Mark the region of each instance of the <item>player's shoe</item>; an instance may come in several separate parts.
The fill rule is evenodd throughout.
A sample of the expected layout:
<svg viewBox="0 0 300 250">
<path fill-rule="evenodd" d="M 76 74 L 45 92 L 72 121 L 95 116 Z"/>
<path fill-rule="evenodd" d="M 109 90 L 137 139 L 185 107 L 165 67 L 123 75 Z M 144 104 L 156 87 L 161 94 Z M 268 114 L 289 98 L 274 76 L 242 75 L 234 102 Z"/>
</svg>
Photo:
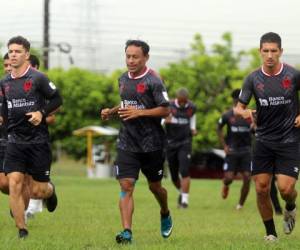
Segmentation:
<svg viewBox="0 0 300 250">
<path fill-rule="evenodd" d="M 264 236 L 264 240 L 267 242 L 275 242 L 279 239 L 275 236 L 273 235 L 266 235 L 268 236 Z"/>
<path fill-rule="evenodd" d="M 183 203 L 185 202 L 181 203 L 181 204 L 180 208 L 185 209 L 189 208 L 188 207 L 188 203 Z"/>
<path fill-rule="evenodd" d="M 19 237 L 20 239 L 24 239 L 28 236 L 28 232 L 27 229 L 19 229 Z"/>
<path fill-rule="evenodd" d="M 226 199 L 229 193 L 229 186 L 223 185 L 221 195 L 223 199 Z"/>
<path fill-rule="evenodd" d="M 58 202 L 54 184 L 51 181 L 50 184 L 51 184 L 53 188 L 53 192 L 51 196 L 48 198 L 44 200 L 46 206 L 49 212 L 53 212 L 56 209 L 57 205 Z"/>
<path fill-rule="evenodd" d="M 116 242 L 119 244 L 128 244 L 132 243 L 132 233 L 130 231 L 126 230 L 125 230 L 121 232 L 116 235 Z"/>
<path fill-rule="evenodd" d="M 167 238 L 171 235 L 173 227 L 173 224 L 171 216 L 170 215 L 167 217 L 162 217 L 161 215 L 161 234 L 163 238 Z"/>
<path fill-rule="evenodd" d="M 295 208 L 291 211 L 289 211 L 285 209 L 284 212 L 283 229 L 285 234 L 290 234 L 293 230 L 295 226 L 296 214 L 296 208 Z"/>
<path fill-rule="evenodd" d="M 237 204 L 236 209 L 237 210 L 239 211 L 240 210 L 244 207 L 243 206 L 239 204 Z"/>
</svg>

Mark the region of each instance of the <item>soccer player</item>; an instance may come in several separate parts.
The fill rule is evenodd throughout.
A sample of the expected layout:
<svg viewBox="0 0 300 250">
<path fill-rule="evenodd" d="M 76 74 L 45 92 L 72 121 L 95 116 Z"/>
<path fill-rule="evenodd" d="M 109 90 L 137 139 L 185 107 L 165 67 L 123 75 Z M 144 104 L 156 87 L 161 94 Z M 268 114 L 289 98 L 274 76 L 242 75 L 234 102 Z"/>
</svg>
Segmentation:
<svg viewBox="0 0 300 250">
<path fill-rule="evenodd" d="M 7 123 L 8 135 L 7 149 L 5 155 L 4 170 L 8 177 L 9 183 L 9 201 L 16 225 L 19 230 L 19 237 L 24 238 L 28 236 L 28 231 L 25 224 L 24 214 L 25 206 L 22 196 L 23 192 L 26 187 L 25 182 L 25 173 L 30 175 L 30 197 L 38 199 L 44 199 L 49 212 L 53 212 L 56 208 L 57 204 L 57 198 L 54 186 L 50 181 L 51 150 L 49 143 L 49 134 L 45 119 L 48 114 L 55 110 L 62 104 L 62 100 L 58 91 L 53 83 L 49 81 L 47 77 L 41 73 L 32 69 L 28 62 L 30 50 L 30 44 L 24 37 L 18 36 L 10 39 L 7 44 L 9 57 L 12 69 L 11 74 L 6 76 L 1 82 L 1 91 L 4 98 L 3 106 L 8 109 L 8 119 Z M 45 99 L 50 100 L 46 105 Z"/>
<path fill-rule="evenodd" d="M 167 156 L 171 177 L 173 183 L 180 193 L 178 199 L 178 208 L 188 208 L 189 199 L 190 181 L 189 167 L 191 162 L 192 140 L 192 136 L 196 134 L 196 107 L 188 98 L 188 90 L 185 88 L 181 88 L 177 90 L 176 99 L 170 102 L 170 106 L 171 114 L 164 120 L 167 137 Z"/>
<path fill-rule="evenodd" d="M 280 58 L 282 54 L 281 40 L 280 35 L 270 32 L 263 35 L 260 40 L 260 54 L 263 62 L 261 67 L 250 74 L 246 78 L 241 91 L 238 106 L 234 109 L 234 113 L 248 119 L 252 114 L 252 111 L 246 108 L 253 94 L 255 98 L 257 113 L 257 119 L 256 140 L 253 152 L 253 158 L 252 173 L 256 188 L 258 209 L 262 218 L 266 231 L 265 241 L 273 241 L 277 240 L 277 234 L 273 219 L 273 212 L 270 197 L 270 185 L 273 173 L 276 175 L 278 189 L 285 203 L 283 227 L 284 233 L 289 234 L 293 231 L 295 225 L 296 211 L 296 201 L 297 193 L 295 186 L 299 173 L 300 157 L 299 136 L 300 138 L 300 120 L 299 111 L 298 92 L 300 85 L 300 72 L 288 65 L 281 63 Z"/>
<path fill-rule="evenodd" d="M 146 66 L 149 56 L 149 45 L 143 41 L 139 40 L 128 40 L 125 47 L 126 61 L 128 71 L 123 74 L 119 80 L 119 91 L 121 99 L 121 105 L 111 109 L 107 108 L 101 111 L 101 117 L 105 120 L 109 119 L 112 115 L 117 114 L 121 118 L 122 124 L 119 135 L 118 147 L 118 155 L 116 161 L 116 176 L 119 181 L 121 189 L 119 205 L 123 229 L 116 237 L 117 242 L 123 244 L 132 242 L 132 218 L 134 209 L 133 194 L 136 182 L 138 178 L 140 169 L 146 177 L 150 190 L 154 195 L 160 205 L 161 223 L 161 235 L 165 238 L 169 237 L 172 231 L 173 225 L 168 206 L 166 189 L 162 187 L 161 181 L 163 176 L 164 150 L 165 133 L 161 125 L 161 117 L 166 117 L 169 113 L 169 103 L 167 93 L 162 81 L 156 73 Z"/>
<path fill-rule="evenodd" d="M 9 58 L 8 53 L 6 53 L 3 58 L 3 66 L 5 74 L 7 74 L 11 73 L 11 66 Z"/>
<path fill-rule="evenodd" d="M 229 187 L 232 182 L 235 175 L 239 172 L 243 179 L 243 184 L 241 188 L 239 202 L 236 207 L 237 210 L 240 210 L 243 206 L 248 195 L 250 187 L 251 175 L 250 171 L 251 161 L 251 133 L 252 119 L 244 119 L 241 117 L 234 116 L 233 109 L 232 107 L 231 109 L 224 113 L 222 115 L 218 122 L 217 132 L 219 140 L 223 147 L 226 155 L 225 159 L 224 168 L 224 172 L 223 185 L 221 194 L 223 199 L 227 198 L 229 191 Z M 237 106 L 240 89 L 237 89 L 232 92 L 233 103 L 233 107 Z M 224 136 L 223 129 L 225 125 L 227 128 L 227 132 L 226 137 Z"/>
</svg>

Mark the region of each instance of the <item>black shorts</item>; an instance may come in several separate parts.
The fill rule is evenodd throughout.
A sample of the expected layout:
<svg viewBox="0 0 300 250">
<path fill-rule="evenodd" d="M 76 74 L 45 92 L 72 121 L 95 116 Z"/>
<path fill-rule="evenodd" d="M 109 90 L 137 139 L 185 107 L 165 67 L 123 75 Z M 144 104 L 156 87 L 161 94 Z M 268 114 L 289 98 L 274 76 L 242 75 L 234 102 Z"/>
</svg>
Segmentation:
<svg viewBox="0 0 300 250">
<path fill-rule="evenodd" d="M 179 173 L 180 174 L 182 178 L 190 176 L 189 171 L 190 166 L 191 162 L 191 155 L 192 147 L 190 143 L 186 143 L 177 147 L 168 147 L 167 150 L 167 158 L 170 171 L 172 180 L 177 181 L 179 177 Z"/>
<path fill-rule="evenodd" d="M 298 179 L 299 170 L 300 164 L 300 143 L 296 142 L 292 143 L 269 143 L 256 140 L 253 151 L 253 156 L 252 175 L 263 173 L 277 174 L 281 174 L 293 177 Z"/>
<path fill-rule="evenodd" d="M 24 144 L 8 143 L 4 162 L 4 170 L 6 174 L 13 172 L 18 172 L 25 173 L 31 175 L 34 180 L 41 182 L 48 182 L 50 179 L 50 170 L 52 158 L 51 151 L 49 143 L 33 144 Z"/>
<path fill-rule="evenodd" d="M 163 174 L 164 154 L 163 150 L 156 151 L 152 152 L 140 153 L 125 151 L 118 149 L 118 153 L 116 161 L 115 170 L 116 175 L 117 179 L 130 178 L 137 180 L 139 175 L 140 169 L 146 177 L 148 181 L 153 182 L 161 181 Z"/>
<path fill-rule="evenodd" d="M 251 170 L 251 152 L 245 152 L 243 153 L 233 153 L 226 155 L 225 160 L 223 167 L 224 172 L 228 172 L 228 171 L 236 173 L 239 172 L 250 172 Z"/>
</svg>

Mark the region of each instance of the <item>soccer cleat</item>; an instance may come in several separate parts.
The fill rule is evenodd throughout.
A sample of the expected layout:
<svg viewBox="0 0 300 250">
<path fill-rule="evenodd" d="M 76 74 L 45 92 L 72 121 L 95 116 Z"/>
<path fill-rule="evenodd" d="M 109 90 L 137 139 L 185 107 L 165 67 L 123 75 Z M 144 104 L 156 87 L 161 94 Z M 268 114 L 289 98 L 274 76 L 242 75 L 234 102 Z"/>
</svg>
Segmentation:
<svg viewBox="0 0 300 250">
<path fill-rule="evenodd" d="M 296 208 L 295 208 L 291 211 L 289 211 L 285 209 L 284 212 L 283 229 L 285 234 L 290 234 L 293 230 L 295 225 L 296 215 Z"/>
<path fill-rule="evenodd" d="M 188 207 L 188 203 L 181 203 L 181 204 L 180 208 L 185 209 L 189 208 Z"/>
<path fill-rule="evenodd" d="M 116 235 L 116 242 L 119 244 L 130 244 L 132 241 L 132 233 L 130 231 L 126 230 L 125 230 L 121 232 Z"/>
<path fill-rule="evenodd" d="M 244 207 L 243 206 L 239 204 L 237 204 L 236 209 L 237 210 L 239 211 L 240 210 Z"/>
<path fill-rule="evenodd" d="M 267 242 L 275 242 L 279 239 L 275 236 L 270 234 L 271 235 L 264 236 L 264 240 Z"/>
<path fill-rule="evenodd" d="M 28 232 L 27 229 L 19 229 L 19 237 L 20 239 L 24 239 L 28 236 Z"/>
<path fill-rule="evenodd" d="M 51 196 L 43 201 L 45 201 L 45 204 L 49 212 L 53 212 L 56 209 L 58 201 L 57 198 L 55 190 L 55 187 L 53 183 L 51 181 L 50 184 L 51 184 L 53 188 L 53 192 Z"/>
<path fill-rule="evenodd" d="M 226 199 L 229 193 L 229 186 L 223 185 L 221 195 L 223 199 Z"/>
<path fill-rule="evenodd" d="M 172 219 L 170 215 L 167 217 L 161 217 L 161 234 L 163 238 L 167 238 L 171 235 L 173 227 Z"/>
</svg>

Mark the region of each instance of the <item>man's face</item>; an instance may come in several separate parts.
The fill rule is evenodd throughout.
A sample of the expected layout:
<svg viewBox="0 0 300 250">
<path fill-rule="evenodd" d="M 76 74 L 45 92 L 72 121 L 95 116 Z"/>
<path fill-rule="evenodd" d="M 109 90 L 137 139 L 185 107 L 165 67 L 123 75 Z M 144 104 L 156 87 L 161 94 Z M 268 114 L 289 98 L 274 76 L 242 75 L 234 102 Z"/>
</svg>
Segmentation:
<svg viewBox="0 0 300 250">
<path fill-rule="evenodd" d="M 7 74 L 11 73 L 12 68 L 11 67 L 10 60 L 8 59 L 4 59 L 3 65 L 4 69 L 4 72 Z"/>
<path fill-rule="evenodd" d="M 141 47 L 136 47 L 138 46 L 130 45 L 132 46 L 128 46 L 126 50 L 126 64 L 129 72 L 133 74 L 139 74 L 144 68 L 149 57 L 148 55 L 144 55 L 144 54 Z"/>
<path fill-rule="evenodd" d="M 179 105 L 182 107 L 184 107 L 188 101 L 188 98 L 183 96 L 177 96 L 177 100 Z"/>
<path fill-rule="evenodd" d="M 271 43 L 265 42 L 267 43 L 263 43 L 261 48 L 260 49 L 260 54 L 263 61 L 263 64 L 265 67 L 272 68 L 278 64 L 283 51 L 282 48 L 279 48 L 277 43 L 275 43 L 269 42 Z"/>
<path fill-rule="evenodd" d="M 18 68 L 25 64 L 29 58 L 29 52 L 22 46 L 24 45 L 14 44 L 10 44 L 8 48 L 8 53 L 12 69 L 13 68 Z"/>
</svg>

